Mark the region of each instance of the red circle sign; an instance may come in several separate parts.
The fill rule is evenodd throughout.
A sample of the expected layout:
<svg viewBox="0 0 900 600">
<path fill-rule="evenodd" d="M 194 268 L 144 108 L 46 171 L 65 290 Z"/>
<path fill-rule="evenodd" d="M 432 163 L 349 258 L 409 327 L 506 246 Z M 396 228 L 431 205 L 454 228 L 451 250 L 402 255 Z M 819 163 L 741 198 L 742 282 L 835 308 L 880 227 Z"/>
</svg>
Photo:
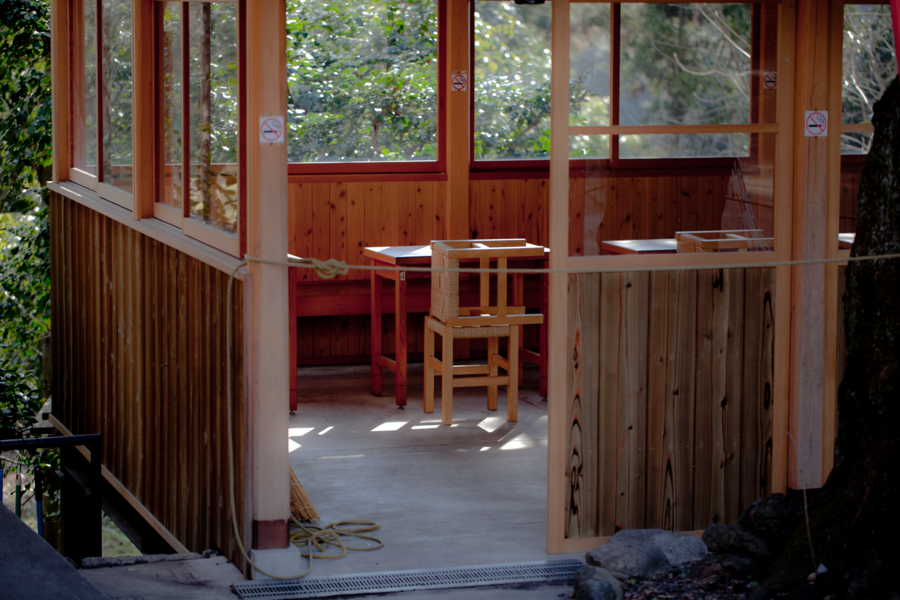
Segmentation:
<svg viewBox="0 0 900 600">
<path fill-rule="evenodd" d="M 462 74 L 454 74 L 452 78 L 452 87 L 454 91 L 461 91 L 465 90 L 466 86 L 466 76 Z"/>
<path fill-rule="evenodd" d="M 260 127 L 260 131 L 261 135 L 265 140 L 273 142 L 279 140 L 282 134 L 282 125 L 278 119 L 271 118 L 265 120 Z"/>
<path fill-rule="evenodd" d="M 805 127 L 807 132 L 812 136 L 820 136 L 827 130 L 827 118 L 820 112 L 812 112 L 806 117 Z"/>
<path fill-rule="evenodd" d="M 767 72 L 764 77 L 764 87 L 769 90 L 776 89 L 777 83 L 777 74 L 774 72 Z"/>
</svg>

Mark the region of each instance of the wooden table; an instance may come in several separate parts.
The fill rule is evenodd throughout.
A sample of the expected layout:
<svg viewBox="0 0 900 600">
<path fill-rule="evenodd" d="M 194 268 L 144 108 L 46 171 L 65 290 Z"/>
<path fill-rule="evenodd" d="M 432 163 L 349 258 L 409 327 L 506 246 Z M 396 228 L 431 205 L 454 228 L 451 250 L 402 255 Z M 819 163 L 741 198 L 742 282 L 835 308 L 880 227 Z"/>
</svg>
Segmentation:
<svg viewBox="0 0 900 600">
<path fill-rule="evenodd" d="M 617 240 L 603 241 L 600 247 L 609 254 L 615 255 L 636 254 L 663 254 L 676 253 L 677 249 L 676 239 L 649 239 L 647 240 Z"/>
<path fill-rule="evenodd" d="M 430 272 L 410 272 L 390 270 L 371 271 L 371 388 L 374 395 L 382 394 L 382 368 L 395 373 L 396 391 L 396 405 L 405 407 L 407 400 L 407 280 L 430 278 Z M 431 267 L 431 247 L 427 246 L 368 247 L 364 248 L 364 255 L 369 258 L 372 265 L 395 267 L 402 266 Z M 540 352 L 536 353 L 520 347 L 519 357 L 540 366 L 540 392 L 543 398 L 547 395 L 547 325 L 548 310 L 547 276 L 543 275 L 541 279 L 541 311 L 544 316 L 540 336 Z M 395 359 L 383 355 L 382 330 L 382 286 L 385 279 L 395 281 Z M 509 268 L 526 268 L 530 267 L 545 268 L 548 263 L 549 249 L 545 249 L 543 260 L 530 259 L 519 261 L 509 261 Z M 522 274 L 513 274 L 512 305 L 524 305 L 524 290 Z"/>
</svg>

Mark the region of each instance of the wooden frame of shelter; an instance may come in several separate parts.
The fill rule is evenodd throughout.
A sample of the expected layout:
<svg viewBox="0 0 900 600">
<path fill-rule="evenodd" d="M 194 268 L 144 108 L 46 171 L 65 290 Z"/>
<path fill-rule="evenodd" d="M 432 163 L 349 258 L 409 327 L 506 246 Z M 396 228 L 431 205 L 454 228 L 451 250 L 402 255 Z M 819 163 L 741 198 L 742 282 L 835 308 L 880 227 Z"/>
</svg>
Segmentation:
<svg viewBox="0 0 900 600">
<path fill-rule="evenodd" d="M 289 169 L 285 144 L 259 143 L 259 117 L 286 115 L 284 0 L 239 0 L 241 214 L 237 234 L 223 243 L 221 234 L 185 226 L 181 230 L 157 218 L 157 39 L 154 35 L 155 0 L 133 0 L 133 195 L 114 194 L 73 166 L 75 126 L 83 116 L 73 110 L 78 0 L 52 0 L 54 169 L 51 198 L 54 424 L 65 433 L 103 433 L 106 476 L 174 549 L 181 551 L 218 547 L 240 566 L 245 564 L 234 542 L 227 496 L 229 476 L 234 473 L 241 538 L 255 552 L 287 547 L 289 503 L 286 447 L 289 358 L 288 327 L 299 327 L 298 361 L 309 363 L 367 361 L 366 316 L 330 314 L 323 296 L 368 294 L 367 275 L 357 270 L 326 284 L 304 269 L 296 290 L 288 290 L 287 266 L 276 264 L 290 254 L 365 264 L 364 246 L 424 244 L 433 239 L 520 237 L 551 248 L 551 268 L 584 270 L 583 274 L 551 273 L 548 487 L 548 553 L 579 551 L 597 545 L 620 527 L 659 526 L 690 532 L 716 519 L 734 521 L 743 504 L 765 492 L 821 486 L 833 464 L 836 388 L 840 371 L 840 268 L 838 264 L 744 268 L 739 265 L 847 256 L 837 245 L 842 182 L 839 136 L 804 138 L 801 120 L 804 110 L 828 110 L 834 123 L 840 123 L 842 6 L 837 0 L 769 0 L 757 5 L 780 82 L 756 121 L 742 125 L 569 127 L 568 120 L 569 0 L 553 0 L 552 149 L 549 170 L 484 170 L 471 160 L 472 93 L 441 92 L 441 154 L 435 172 L 359 169 Z M 583 256 L 583 212 L 568 190 L 579 183 L 566 152 L 569 134 L 698 133 L 724 131 L 774 136 L 774 252 L 629 256 Z M 731 164 L 684 160 L 647 162 L 641 169 L 611 164 L 605 176 L 618 187 L 617 199 L 639 207 L 656 180 L 671 180 L 673 194 L 694 198 L 704 176 L 724 183 Z M 465 0 L 439 0 L 442 75 L 471 68 L 472 6 Z M 702 460 L 702 475 L 685 475 L 695 464 L 675 459 L 668 434 L 688 436 Z M 228 461 L 224 397 L 230 384 L 235 461 Z M 409 317 L 411 356 L 421 349 L 422 316 Z M 636 268 L 725 267 L 729 269 L 633 273 Z M 675 397 L 697 408 L 686 422 Z M 744 329 L 743 313 L 753 308 L 756 330 Z M 235 275 L 233 306 L 226 306 L 228 278 Z M 289 322 L 289 301 L 297 304 L 300 324 Z M 268 261 L 240 266 L 243 254 Z M 744 368 L 740 355 L 754 354 L 755 366 Z M 311 289 L 326 290 L 317 304 L 309 299 Z M 871 129 L 866 125 L 842 125 L 848 131 Z M 228 352 L 235 371 L 224 372 Z M 616 309 L 599 318 L 600 305 Z"/>
</svg>

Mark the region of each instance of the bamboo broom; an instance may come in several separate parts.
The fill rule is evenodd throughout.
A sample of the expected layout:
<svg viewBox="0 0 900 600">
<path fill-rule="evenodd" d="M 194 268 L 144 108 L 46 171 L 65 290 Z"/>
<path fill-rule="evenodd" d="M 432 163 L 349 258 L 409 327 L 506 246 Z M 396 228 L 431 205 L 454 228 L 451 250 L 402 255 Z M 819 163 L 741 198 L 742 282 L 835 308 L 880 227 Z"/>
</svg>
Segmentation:
<svg viewBox="0 0 900 600">
<path fill-rule="evenodd" d="M 313 505 L 292 468 L 289 466 L 291 486 L 291 499 L 290 504 L 292 517 L 303 522 L 311 522 L 319 520 L 319 516 Z"/>
</svg>

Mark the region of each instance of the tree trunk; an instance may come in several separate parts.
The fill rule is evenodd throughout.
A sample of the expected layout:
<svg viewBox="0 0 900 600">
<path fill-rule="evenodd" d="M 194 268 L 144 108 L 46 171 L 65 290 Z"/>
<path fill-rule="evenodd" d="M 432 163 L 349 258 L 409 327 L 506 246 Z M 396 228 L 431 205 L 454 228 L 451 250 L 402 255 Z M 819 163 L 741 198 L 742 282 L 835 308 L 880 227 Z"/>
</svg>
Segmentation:
<svg viewBox="0 0 900 600">
<path fill-rule="evenodd" d="M 834 468 L 824 487 L 809 497 L 809 528 L 815 560 L 811 554 L 806 524 L 799 524 L 755 597 L 772 597 L 785 592 L 793 598 L 895 598 L 900 591 L 900 464 L 900 274 L 900 259 L 851 262 L 846 270 L 847 286 L 844 321 L 847 341 L 847 369 L 839 390 L 839 424 Z M 852 257 L 900 253 L 900 84 L 895 80 L 874 108 L 874 138 L 860 184 L 856 239 L 851 252 Z M 809 582 L 808 577 L 820 563 L 828 570 Z"/>
</svg>

